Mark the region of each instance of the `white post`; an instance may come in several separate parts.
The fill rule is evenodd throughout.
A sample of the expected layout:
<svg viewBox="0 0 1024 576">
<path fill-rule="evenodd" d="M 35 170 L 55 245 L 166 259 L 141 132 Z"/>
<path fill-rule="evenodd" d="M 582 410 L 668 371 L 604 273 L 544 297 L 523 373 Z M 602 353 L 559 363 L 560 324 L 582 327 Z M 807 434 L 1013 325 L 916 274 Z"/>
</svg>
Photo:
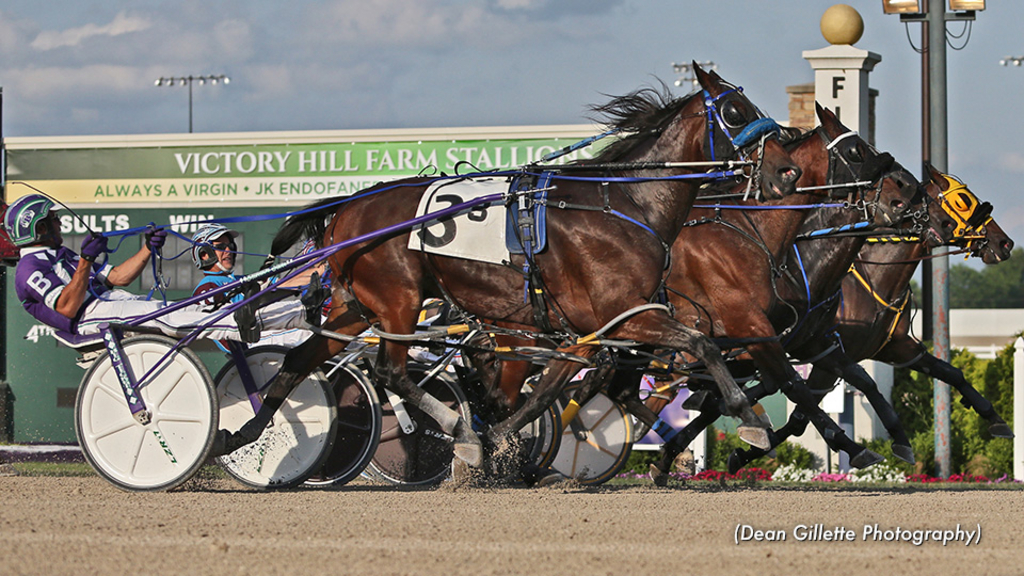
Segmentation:
<svg viewBox="0 0 1024 576">
<path fill-rule="evenodd" d="M 694 472 L 697 473 L 704 471 L 707 467 L 707 428 L 699 433 L 690 446 L 694 458 L 695 466 Z"/>
<path fill-rule="evenodd" d="M 802 55 L 810 64 L 815 73 L 815 99 L 820 105 L 833 111 L 844 125 L 860 134 L 867 142 L 870 138 L 869 99 L 868 76 L 876 64 L 881 61 L 881 56 L 876 53 L 846 45 L 831 45 L 818 50 L 804 51 Z"/>
<path fill-rule="evenodd" d="M 1018 429 L 1024 420 L 1024 338 L 1017 338 L 1015 342 L 1014 361 L 1014 367 L 1013 371 L 1014 381 L 1013 391 L 1014 395 L 1013 426 Z M 1013 475 L 1015 479 L 1024 479 L 1024 434 L 1017 433 L 1013 440 L 1013 452 L 1014 456 Z"/>
</svg>

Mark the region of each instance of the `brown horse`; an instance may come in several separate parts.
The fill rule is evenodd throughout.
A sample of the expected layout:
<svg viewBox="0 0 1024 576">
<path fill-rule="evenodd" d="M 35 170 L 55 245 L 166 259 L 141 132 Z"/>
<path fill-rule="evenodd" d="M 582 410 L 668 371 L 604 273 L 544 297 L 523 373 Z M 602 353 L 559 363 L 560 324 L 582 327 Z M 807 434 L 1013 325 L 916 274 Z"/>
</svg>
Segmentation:
<svg viewBox="0 0 1024 576">
<path fill-rule="evenodd" d="M 862 249 L 851 273 L 843 280 L 843 304 L 836 315 L 837 329 L 847 355 L 856 361 L 870 359 L 912 369 L 951 384 L 961 393 L 961 403 L 989 421 L 989 432 L 993 437 L 1012 438 L 1013 432 L 988 401 L 966 379 L 961 370 L 931 355 L 925 346 L 910 333 L 910 281 L 919 263 L 930 249 L 949 244 L 964 246 L 987 264 L 996 264 L 1010 257 L 1013 243 L 990 216 L 991 207 L 982 203 L 961 183 L 927 165 L 931 180 L 925 190 L 934 201 L 930 207 L 933 218 L 939 219 L 951 214 L 955 217 L 946 221 L 953 238 L 945 241 L 938 234 L 929 234 L 919 242 L 872 243 Z M 807 381 L 813 390 L 830 391 L 836 382 L 836 375 L 815 365 Z M 773 444 L 802 433 L 805 425 L 799 418 L 791 419 L 773 435 Z M 736 468 L 763 454 L 760 450 L 736 451 L 730 459 L 730 468 Z M 969 194 L 966 202 L 959 203 L 970 212 L 957 211 L 948 197 L 952 193 Z M 880 414 L 892 409 L 887 401 L 871 398 L 871 406 Z"/>
<path fill-rule="evenodd" d="M 831 447 L 851 453 L 855 465 L 862 467 L 878 461 L 880 456 L 854 443 L 817 405 L 816 400 L 787 361 L 781 338 L 793 329 L 791 313 L 784 323 L 770 313 L 773 309 L 791 310 L 779 302 L 779 279 L 797 264 L 785 258 L 807 213 L 803 210 L 789 210 L 779 213 L 695 209 L 691 215 L 702 216 L 680 234 L 673 249 L 673 268 L 668 284 L 678 316 L 684 323 L 716 335 L 741 340 L 760 373 L 761 385 L 751 390 L 750 395 L 783 391 L 800 406 L 810 408 L 812 421 L 830 441 Z M 879 154 L 842 126 L 831 112 L 818 108 L 821 127 L 790 150 L 804 171 L 800 185 L 807 188 L 848 184 L 831 190 L 855 197 L 851 183 L 867 181 L 875 187 L 875 195 L 855 203 L 865 210 L 872 210 L 876 223 L 889 224 L 901 220 L 917 193 L 916 181 L 900 170 L 892 171 L 893 160 L 888 154 Z M 656 481 L 662 482 L 674 456 L 690 442 L 692 431 L 698 431 L 715 420 L 721 412 L 714 401 L 701 405 L 701 414 L 685 433 L 678 434 L 664 429 L 658 431 L 669 438 L 661 462 L 651 470 Z M 615 377 L 608 395 L 624 401 L 638 416 L 645 410 L 632 388 L 625 388 L 630 379 Z M 853 222 L 861 218 L 857 210 L 829 208 L 816 211 L 829 213 L 832 226 Z M 856 251 L 835 255 L 836 263 L 846 259 L 846 267 Z M 783 202 L 807 203 L 814 200 L 805 196 L 798 201 L 789 199 Z"/>
<path fill-rule="evenodd" d="M 529 263 L 535 272 L 533 287 L 544 291 L 547 312 L 538 319 L 536 301 L 523 302 L 523 257 L 514 257 L 508 266 L 432 255 L 408 249 L 410 232 L 403 230 L 339 249 L 330 256 L 334 305 L 324 328 L 353 336 L 375 321 L 387 334 L 408 335 L 414 331 L 421 304 L 426 297 L 443 297 L 470 314 L 519 326 L 560 325 L 570 334 L 591 334 L 631 309 L 649 303 L 660 291 L 669 246 L 682 227 L 700 185 L 698 180 L 659 178 L 659 172 L 637 169 L 624 172 L 646 180 L 626 183 L 602 170 L 575 172 L 570 180 L 555 173 L 547 202 L 550 208 L 547 217 L 548 247 Z M 616 127 L 632 133 L 606 148 L 594 161 L 604 164 L 754 157 L 760 165 L 760 191 L 769 198 L 791 194 L 800 172 L 775 138 L 745 138 L 764 119 L 741 91 L 715 75 L 696 70 L 704 92 L 674 101 L 647 89 L 614 101 L 603 109 L 618 118 Z M 308 231 L 322 229 L 325 217 L 334 215 L 320 238 L 325 245 L 339 244 L 411 219 L 431 179 L 418 178 L 369 189 L 343 204 L 327 199 L 288 221 L 275 238 L 272 251 L 279 255 Z M 757 446 L 768 444 L 762 425 L 728 372 L 717 347 L 698 332 L 681 325 L 663 311 L 646 309 L 621 321 L 611 335 L 671 349 L 686 350 L 707 362 L 731 415 L 741 415 Z M 376 378 L 432 417 L 454 439 L 456 456 L 477 467 L 483 461 L 480 441 L 465 419 L 415 386 L 405 373 L 408 346 L 403 340 L 385 340 L 376 367 Z M 289 352 L 260 412 L 236 433 L 219 433 L 217 451 L 230 451 L 257 438 L 285 396 L 307 372 L 341 351 L 347 343 L 316 335 Z M 558 389 L 538 387 L 521 411 L 488 434 L 495 443 L 522 426 L 513 421 L 530 422 L 553 401 Z M 593 346 L 569 348 L 585 357 Z"/>
</svg>

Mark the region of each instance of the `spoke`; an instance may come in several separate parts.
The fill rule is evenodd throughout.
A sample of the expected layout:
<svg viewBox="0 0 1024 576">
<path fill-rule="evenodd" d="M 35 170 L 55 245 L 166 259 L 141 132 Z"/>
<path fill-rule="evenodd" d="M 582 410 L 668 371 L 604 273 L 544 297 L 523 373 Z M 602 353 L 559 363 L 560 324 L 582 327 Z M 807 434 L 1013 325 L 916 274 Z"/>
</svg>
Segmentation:
<svg viewBox="0 0 1024 576">
<path fill-rule="evenodd" d="M 339 420 L 338 423 L 339 428 L 344 428 L 348 430 L 354 430 L 361 431 L 365 432 L 370 430 L 372 426 L 368 424 L 363 424 L 353 423 L 345 421 Z"/>
<path fill-rule="evenodd" d="M 93 402 L 95 402 L 95 394 L 101 392 L 118 401 L 123 404 L 126 410 L 130 412 L 127 402 L 122 389 L 118 386 L 113 385 L 109 386 L 103 381 L 101 385 L 96 387 L 96 391 L 94 394 Z"/>
<path fill-rule="evenodd" d="M 150 380 L 140 387 L 146 391 L 150 399 L 147 403 L 148 406 L 154 408 L 159 407 L 188 373 L 187 371 L 176 363 L 172 362 L 163 369 L 150 376 Z"/>
<path fill-rule="evenodd" d="M 195 423 L 204 424 L 209 420 L 202 414 L 197 415 L 181 414 L 173 414 L 161 413 L 158 418 L 154 418 L 154 422 L 172 422 Z"/>
<path fill-rule="evenodd" d="M 606 420 L 610 414 L 614 413 L 618 414 L 618 410 L 616 408 L 614 403 L 607 411 L 600 416 L 594 424 L 588 427 L 591 430 L 598 428 L 604 420 Z"/>
<path fill-rule="evenodd" d="M 279 423 L 302 424 L 316 424 L 323 423 L 324 421 L 330 419 L 315 416 L 299 415 L 292 414 L 288 416 L 281 416 L 275 420 Z"/>
<path fill-rule="evenodd" d="M 601 445 L 600 445 L 593 440 L 592 436 L 588 436 L 588 438 L 584 442 L 597 450 L 606 454 L 613 457 L 618 457 L 618 453 L 613 452 Z"/>
<path fill-rule="evenodd" d="M 134 451 L 135 457 L 132 461 L 131 470 L 131 475 L 136 475 L 136 468 L 139 464 L 141 459 L 138 457 L 141 453 L 147 431 L 145 428 L 140 428 L 140 432 L 137 436 L 137 440 Z"/>
<path fill-rule="evenodd" d="M 241 401 L 248 399 L 248 395 L 245 392 L 244 386 L 236 369 L 234 372 L 230 372 L 222 382 L 226 381 L 230 383 L 222 388 L 218 386 L 222 391 L 225 398 Z"/>
<path fill-rule="evenodd" d="M 125 419 L 120 419 L 116 421 L 107 423 L 107 427 L 101 430 L 94 430 L 88 435 L 91 439 L 96 440 L 104 438 L 131 428 L 137 425 L 137 422 L 130 416 Z"/>
</svg>

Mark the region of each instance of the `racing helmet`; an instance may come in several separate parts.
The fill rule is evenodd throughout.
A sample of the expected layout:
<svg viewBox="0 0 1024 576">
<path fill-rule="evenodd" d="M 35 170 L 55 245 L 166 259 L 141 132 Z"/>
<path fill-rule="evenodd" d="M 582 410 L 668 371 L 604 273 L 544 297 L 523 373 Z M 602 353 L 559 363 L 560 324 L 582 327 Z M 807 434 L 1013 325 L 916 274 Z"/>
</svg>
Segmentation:
<svg viewBox="0 0 1024 576">
<path fill-rule="evenodd" d="M 37 224 L 48 216 L 50 212 L 59 209 L 53 201 L 45 196 L 38 194 L 29 194 L 16 200 L 8 206 L 3 218 L 3 224 L 12 244 L 19 247 L 26 246 L 37 242 L 41 239 L 37 231 Z"/>
<path fill-rule="evenodd" d="M 194 265 L 199 269 L 204 269 L 214 264 L 218 261 L 212 241 L 225 234 L 229 234 L 233 244 L 233 239 L 239 236 L 239 232 L 228 228 L 220 224 L 213 223 L 202 225 L 192 237 L 192 248 L 191 252 Z"/>
</svg>

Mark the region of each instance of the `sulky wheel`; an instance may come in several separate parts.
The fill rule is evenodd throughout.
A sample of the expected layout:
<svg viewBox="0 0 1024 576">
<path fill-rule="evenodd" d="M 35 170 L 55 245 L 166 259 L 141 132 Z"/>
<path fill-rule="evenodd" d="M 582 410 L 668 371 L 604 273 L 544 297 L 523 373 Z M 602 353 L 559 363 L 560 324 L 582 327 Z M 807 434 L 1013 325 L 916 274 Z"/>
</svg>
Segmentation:
<svg viewBox="0 0 1024 576">
<path fill-rule="evenodd" d="M 146 378 L 139 390 L 151 418 L 144 426 L 131 415 L 109 354 L 105 351 L 87 371 L 80 386 L 75 407 L 75 426 L 80 446 L 87 460 L 100 476 L 121 489 L 132 491 L 156 491 L 173 489 L 192 477 L 207 459 L 218 424 L 217 404 L 208 371 L 195 354 L 186 348 L 175 350 L 176 341 L 167 337 L 146 335 L 127 338 L 120 343 L 135 378 Z M 159 367 L 152 375 L 146 376 L 154 367 Z"/>
<path fill-rule="evenodd" d="M 521 428 L 519 433 L 525 455 L 529 461 L 541 468 L 549 468 L 558 452 L 563 432 L 560 411 L 556 405 L 552 405 L 538 418 Z M 523 387 L 520 397 L 520 406 L 533 390 L 528 382 Z"/>
<path fill-rule="evenodd" d="M 631 417 L 619 403 L 613 401 L 603 393 L 599 393 L 580 408 L 578 415 L 563 430 L 560 446 L 552 464 L 555 470 L 586 485 L 598 485 L 614 477 L 624 466 L 631 452 L 633 437 Z M 578 386 L 572 385 L 566 388 L 565 396 L 570 399 Z M 564 408 L 564 402 L 560 402 L 560 408 Z"/>
<path fill-rule="evenodd" d="M 332 448 L 336 431 L 336 405 L 334 395 L 322 371 L 317 368 L 294 388 L 257 441 L 217 459 L 218 464 L 232 477 L 247 486 L 263 489 L 292 487 L 301 483 L 320 468 Z M 246 391 L 237 366 L 230 360 L 217 375 L 215 383 L 220 406 L 220 422 L 223 429 L 234 432 L 255 415 L 255 410 Z M 260 346 L 245 351 L 246 362 L 257 387 L 262 388 L 278 373 L 288 349 L 280 346 Z"/>
<path fill-rule="evenodd" d="M 377 393 L 368 377 L 356 367 L 346 364 L 329 366 L 328 377 L 336 398 L 338 431 L 333 448 L 321 468 L 305 482 L 308 486 L 344 485 L 363 472 L 376 452 L 380 440 L 382 427 L 382 409 Z"/>
<path fill-rule="evenodd" d="M 453 453 L 451 437 L 443 432 L 434 420 L 406 402 L 400 404 L 405 413 L 413 425 L 411 433 L 402 428 L 404 415 L 397 414 L 391 402 L 396 396 L 381 389 L 383 416 L 383 427 L 379 446 L 367 469 L 371 477 L 393 484 L 404 485 L 427 485 L 439 483 L 449 475 Z M 472 417 L 465 395 L 453 377 L 445 372 L 441 372 L 421 385 L 422 389 L 459 413 L 468 422 Z M 429 369 L 421 364 L 409 363 L 408 375 L 415 382 L 421 382 Z"/>
</svg>

